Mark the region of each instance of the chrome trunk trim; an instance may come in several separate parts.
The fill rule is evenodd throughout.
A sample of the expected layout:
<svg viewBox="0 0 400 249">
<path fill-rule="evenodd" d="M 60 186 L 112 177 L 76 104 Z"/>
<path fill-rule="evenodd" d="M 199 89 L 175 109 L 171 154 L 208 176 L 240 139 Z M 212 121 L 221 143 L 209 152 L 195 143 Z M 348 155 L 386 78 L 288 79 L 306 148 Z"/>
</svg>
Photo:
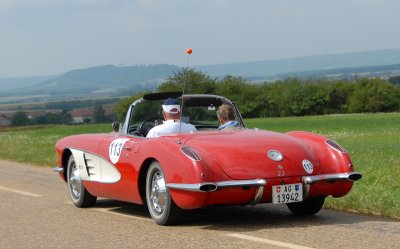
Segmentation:
<svg viewBox="0 0 400 249">
<path fill-rule="evenodd" d="M 51 169 L 55 172 L 59 173 L 63 173 L 64 171 L 64 169 L 57 166 L 55 167 L 54 167 Z"/>
<path fill-rule="evenodd" d="M 219 187 L 218 188 L 237 187 L 241 187 L 260 186 L 265 186 L 267 182 L 263 179 L 256 179 L 252 180 L 244 180 L 228 181 L 224 181 L 218 182 L 215 184 Z"/>
</svg>

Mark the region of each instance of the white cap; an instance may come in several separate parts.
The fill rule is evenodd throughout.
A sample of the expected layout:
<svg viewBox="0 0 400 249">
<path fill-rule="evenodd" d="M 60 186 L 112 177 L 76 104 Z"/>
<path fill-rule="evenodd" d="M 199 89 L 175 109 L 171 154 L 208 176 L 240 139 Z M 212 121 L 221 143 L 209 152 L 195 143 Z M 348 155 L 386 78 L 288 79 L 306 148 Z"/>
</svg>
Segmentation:
<svg viewBox="0 0 400 249">
<path fill-rule="evenodd" d="M 180 112 L 180 105 L 162 105 L 163 111 L 167 113 L 174 114 L 176 114 Z"/>
</svg>

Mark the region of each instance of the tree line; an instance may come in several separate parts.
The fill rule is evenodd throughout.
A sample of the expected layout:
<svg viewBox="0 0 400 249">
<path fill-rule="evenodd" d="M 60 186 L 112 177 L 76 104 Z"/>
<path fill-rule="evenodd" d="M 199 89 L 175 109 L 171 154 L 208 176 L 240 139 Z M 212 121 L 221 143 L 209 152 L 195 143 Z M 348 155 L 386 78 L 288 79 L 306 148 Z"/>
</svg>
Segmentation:
<svg viewBox="0 0 400 249">
<path fill-rule="evenodd" d="M 396 76 L 387 81 L 377 78 L 364 78 L 352 80 L 305 79 L 293 78 L 288 78 L 272 82 L 252 83 L 243 78 L 228 75 L 220 79 L 211 77 L 205 73 L 194 69 L 186 68 L 175 73 L 157 88 L 155 92 L 181 91 L 185 88 L 185 93 L 214 94 L 226 97 L 237 104 L 244 118 L 297 116 L 345 113 L 392 112 L 400 111 L 400 85 Z M 145 92 L 137 94 L 118 103 L 115 109 L 119 120 L 123 120 L 130 104 L 135 100 L 143 96 Z"/>
<path fill-rule="evenodd" d="M 224 96 L 237 104 L 244 118 L 274 117 L 354 113 L 387 112 L 400 112 L 400 76 L 395 76 L 387 80 L 376 78 L 371 79 L 365 78 L 353 80 L 337 80 L 288 78 L 272 82 L 252 83 L 243 78 L 229 75 L 222 78 L 213 78 L 205 73 L 194 69 L 186 68 L 176 72 L 157 87 L 156 92 L 183 91 L 188 94 L 214 94 Z M 72 124 L 72 118 L 69 110 L 65 109 L 58 113 L 47 113 L 39 117 L 29 118 L 25 112 L 19 111 L 14 114 L 11 121 L 12 125 L 61 124 Z M 124 119 L 129 106 L 134 101 L 142 97 L 148 91 L 138 93 L 131 97 L 121 100 L 115 107 L 116 116 L 120 121 Z M 98 123 L 111 122 L 115 117 L 105 115 L 101 104 L 95 104 L 93 119 L 85 121 L 89 123 Z"/>
<path fill-rule="evenodd" d="M 62 124 L 67 125 L 74 124 L 73 118 L 69 109 L 63 109 L 62 111 L 57 113 L 53 112 L 48 112 L 38 116 L 30 117 L 26 112 L 22 111 L 18 111 L 13 114 L 11 118 L 11 125 L 16 126 L 35 125 L 58 124 Z M 93 109 L 93 115 L 89 118 L 85 118 L 82 123 L 106 123 L 111 122 L 115 119 L 114 115 L 106 115 L 102 105 L 95 105 Z"/>
</svg>

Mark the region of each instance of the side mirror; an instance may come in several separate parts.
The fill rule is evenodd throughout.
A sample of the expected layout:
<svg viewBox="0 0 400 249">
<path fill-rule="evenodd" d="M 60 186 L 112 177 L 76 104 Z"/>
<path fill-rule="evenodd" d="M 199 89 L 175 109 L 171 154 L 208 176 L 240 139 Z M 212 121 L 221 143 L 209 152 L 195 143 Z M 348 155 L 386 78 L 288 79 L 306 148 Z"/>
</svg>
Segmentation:
<svg viewBox="0 0 400 249">
<path fill-rule="evenodd" d="M 119 132 L 120 128 L 120 122 L 118 121 L 114 121 L 112 124 L 112 128 L 114 132 Z"/>
</svg>

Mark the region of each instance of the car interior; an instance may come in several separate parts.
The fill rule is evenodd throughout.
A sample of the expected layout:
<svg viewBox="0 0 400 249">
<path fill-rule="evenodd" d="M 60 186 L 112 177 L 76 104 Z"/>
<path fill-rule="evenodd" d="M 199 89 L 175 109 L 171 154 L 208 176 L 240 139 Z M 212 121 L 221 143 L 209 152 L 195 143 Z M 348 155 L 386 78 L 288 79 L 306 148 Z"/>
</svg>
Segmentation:
<svg viewBox="0 0 400 249">
<path fill-rule="evenodd" d="M 219 107 L 223 104 L 232 104 L 217 96 L 194 96 L 186 95 L 188 96 L 178 97 L 180 103 L 183 97 L 183 105 L 181 109 L 182 113 L 181 120 L 184 122 L 189 123 L 195 126 L 197 130 L 218 130 L 219 125 L 216 113 Z M 128 132 L 129 134 L 142 137 L 146 137 L 149 130 L 155 126 L 163 123 L 162 107 L 163 99 L 145 99 L 135 105 L 131 112 L 130 116 Z"/>
</svg>

